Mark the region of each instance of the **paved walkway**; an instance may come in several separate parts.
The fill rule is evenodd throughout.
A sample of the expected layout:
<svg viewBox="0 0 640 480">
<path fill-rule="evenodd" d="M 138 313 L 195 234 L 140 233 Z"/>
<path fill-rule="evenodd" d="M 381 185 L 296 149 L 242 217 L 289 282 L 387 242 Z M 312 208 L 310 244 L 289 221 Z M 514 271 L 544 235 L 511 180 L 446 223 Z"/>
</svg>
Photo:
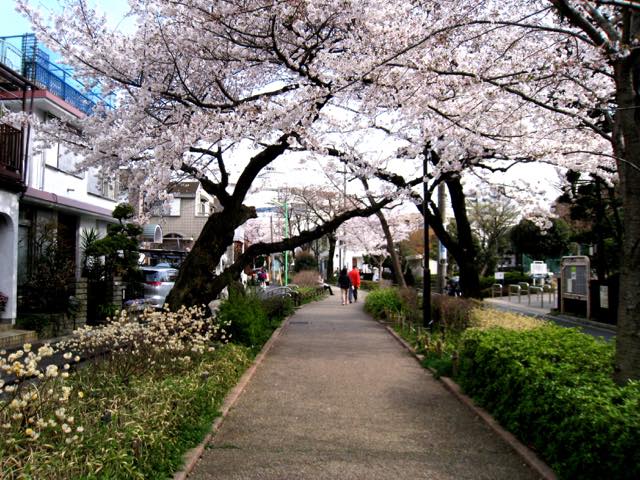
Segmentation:
<svg viewBox="0 0 640 480">
<path fill-rule="evenodd" d="M 345 306 L 340 305 L 338 295 L 303 307 L 293 316 L 236 405 L 231 411 L 189 479 L 361 479 L 365 480 L 432 479 L 443 480 L 476 479 L 532 479 L 537 478 L 511 450 L 409 355 L 385 329 L 363 312 L 361 302 Z"/>
</svg>

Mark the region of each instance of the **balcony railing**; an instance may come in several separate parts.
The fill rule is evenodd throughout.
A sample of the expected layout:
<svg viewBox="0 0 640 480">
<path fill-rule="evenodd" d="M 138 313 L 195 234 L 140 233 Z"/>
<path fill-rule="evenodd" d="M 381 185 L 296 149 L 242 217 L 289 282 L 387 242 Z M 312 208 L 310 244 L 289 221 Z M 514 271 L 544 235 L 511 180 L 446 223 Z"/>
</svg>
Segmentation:
<svg viewBox="0 0 640 480">
<path fill-rule="evenodd" d="M 12 186 L 18 189 L 23 185 L 22 176 L 22 172 L 24 168 L 23 159 L 23 132 L 6 124 L 0 124 L 0 184 L 7 186 Z"/>
<path fill-rule="evenodd" d="M 40 87 L 49 91 L 89 116 L 92 112 L 98 100 L 104 100 L 101 96 L 86 89 L 84 85 L 73 77 L 73 72 L 64 67 L 50 61 L 48 54 L 39 47 L 35 34 L 26 34 L 21 36 L 5 37 L 0 37 L 0 62 L 19 72 L 26 78 Z"/>
</svg>

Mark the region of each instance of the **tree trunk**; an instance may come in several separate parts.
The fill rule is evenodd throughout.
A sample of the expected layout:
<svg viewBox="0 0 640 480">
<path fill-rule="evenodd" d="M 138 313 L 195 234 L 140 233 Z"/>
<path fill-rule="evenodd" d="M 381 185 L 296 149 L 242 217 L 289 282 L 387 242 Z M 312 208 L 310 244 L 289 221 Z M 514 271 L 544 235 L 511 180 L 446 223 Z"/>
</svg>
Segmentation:
<svg viewBox="0 0 640 480">
<path fill-rule="evenodd" d="M 638 293 L 640 289 L 640 214 L 640 153 L 640 137 L 638 111 L 640 104 L 636 95 L 638 79 L 633 77 L 639 66 L 638 58 L 640 53 L 636 51 L 615 65 L 616 96 L 617 104 L 615 138 L 618 134 L 622 136 L 623 152 L 615 151 L 616 157 L 622 159 L 618 161 L 618 168 L 624 216 L 624 225 L 623 248 L 620 275 L 620 292 L 618 313 L 614 379 L 621 385 L 630 379 L 640 379 L 640 297 Z"/>
<path fill-rule="evenodd" d="M 234 230 L 251 218 L 255 217 L 255 209 L 244 206 L 237 209 L 226 209 L 212 214 L 207 221 L 200 235 L 180 268 L 178 277 L 166 301 L 171 309 L 175 310 L 182 305 L 206 305 L 211 301 L 215 299 L 224 286 L 220 289 L 218 284 L 220 280 L 214 281 L 214 271 L 227 247 L 233 243 Z"/>
<path fill-rule="evenodd" d="M 337 241 L 336 237 L 336 233 L 335 231 L 328 234 L 327 233 L 327 237 L 329 242 L 329 247 L 327 263 L 327 278 L 330 278 L 334 276 L 334 261 L 335 249 Z"/>
<path fill-rule="evenodd" d="M 380 210 L 376 215 L 380 222 L 385 238 L 387 246 L 387 250 L 391 257 L 393 268 L 397 283 L 400 288 L 407 288 L 398 254 L 395 250 L 395 244 L 387 221 L 383 214 Z"/>
<path fill-rule="evenodd" d="M 460 177 L 454 176 L 446 179 L 446 183 L 450 196 L 452 209 L 456 220 L 458 245 L 452 253 L 460 269 L 460 286 L 464 297 L 481 298 L 479 276 L 477 264 L 477 252 L 473 240 L 472 232 L 466 209 L 466 201 Z"/>
</svg>

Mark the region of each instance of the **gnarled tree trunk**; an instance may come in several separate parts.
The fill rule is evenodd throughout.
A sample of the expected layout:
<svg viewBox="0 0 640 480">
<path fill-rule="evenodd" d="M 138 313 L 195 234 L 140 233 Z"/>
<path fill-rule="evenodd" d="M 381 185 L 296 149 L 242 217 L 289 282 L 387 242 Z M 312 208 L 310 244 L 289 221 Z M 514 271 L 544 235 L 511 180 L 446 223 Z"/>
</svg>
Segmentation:
<svg viewBox="0 0 640 480">
<path fill-rule="evenodd" d="M 617 330 L 614 379 L 621 385 L 630 379 L 640 379 L 640 295 L 640 217 L 640 124 L 639 112 L 640 100 L 636 94 L 640 79 L 640 51 L 636 48 L 635 52 L 620 61 L 615 67 L 616 95 L 617 107 L 615 127 L 614 131 L 616 151 L 621 192 L 624 215 L 624 226 L 623 249 L 620 276 L 620 291 Z M 640 19 L 640 15 L 636 14 L 636 25 Z"/>
</svg>

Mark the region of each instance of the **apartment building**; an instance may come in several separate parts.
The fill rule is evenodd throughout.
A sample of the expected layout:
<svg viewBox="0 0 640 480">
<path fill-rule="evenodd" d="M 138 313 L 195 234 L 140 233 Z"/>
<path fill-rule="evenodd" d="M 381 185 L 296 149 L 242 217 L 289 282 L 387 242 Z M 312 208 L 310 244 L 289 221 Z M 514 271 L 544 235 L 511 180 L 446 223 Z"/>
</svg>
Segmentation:
<svg viewBox="0 0 640 480">
<path fill-rule="evenodd" d="M 108 224 L 114 221 L 111 215 L 119 196 L 117 180 L 103 176 L 96 170 L 80 172 L 76 170 L 79 159 L 61 144 L 53 144 L 46 148 L 40 148 L 32 127 L 3 124 L 0 115 L 0 289 L 9 299 L 0 316 L 0 322 L 13 324 L 24 297 L 23 289 L 34 276 L 34 262 L 42 246 L 54 238 L 60 248 L 64 249 L 74 267 L 76 277 L 80 276 L 81 254 L 81 238 L 83 231 L 93 229 L 104 235 Z M 92 112 L 96 98 L 85 91 L 68 70 L 50 60 L 49 56 L 39 45 L 34 35 L 28 34 L 16 37 L 0 37 L 0 106 L 4 111 L 23 112 L 33 115 L 43 123 L 55 117 L 71 124 Z"/>
</svg>

